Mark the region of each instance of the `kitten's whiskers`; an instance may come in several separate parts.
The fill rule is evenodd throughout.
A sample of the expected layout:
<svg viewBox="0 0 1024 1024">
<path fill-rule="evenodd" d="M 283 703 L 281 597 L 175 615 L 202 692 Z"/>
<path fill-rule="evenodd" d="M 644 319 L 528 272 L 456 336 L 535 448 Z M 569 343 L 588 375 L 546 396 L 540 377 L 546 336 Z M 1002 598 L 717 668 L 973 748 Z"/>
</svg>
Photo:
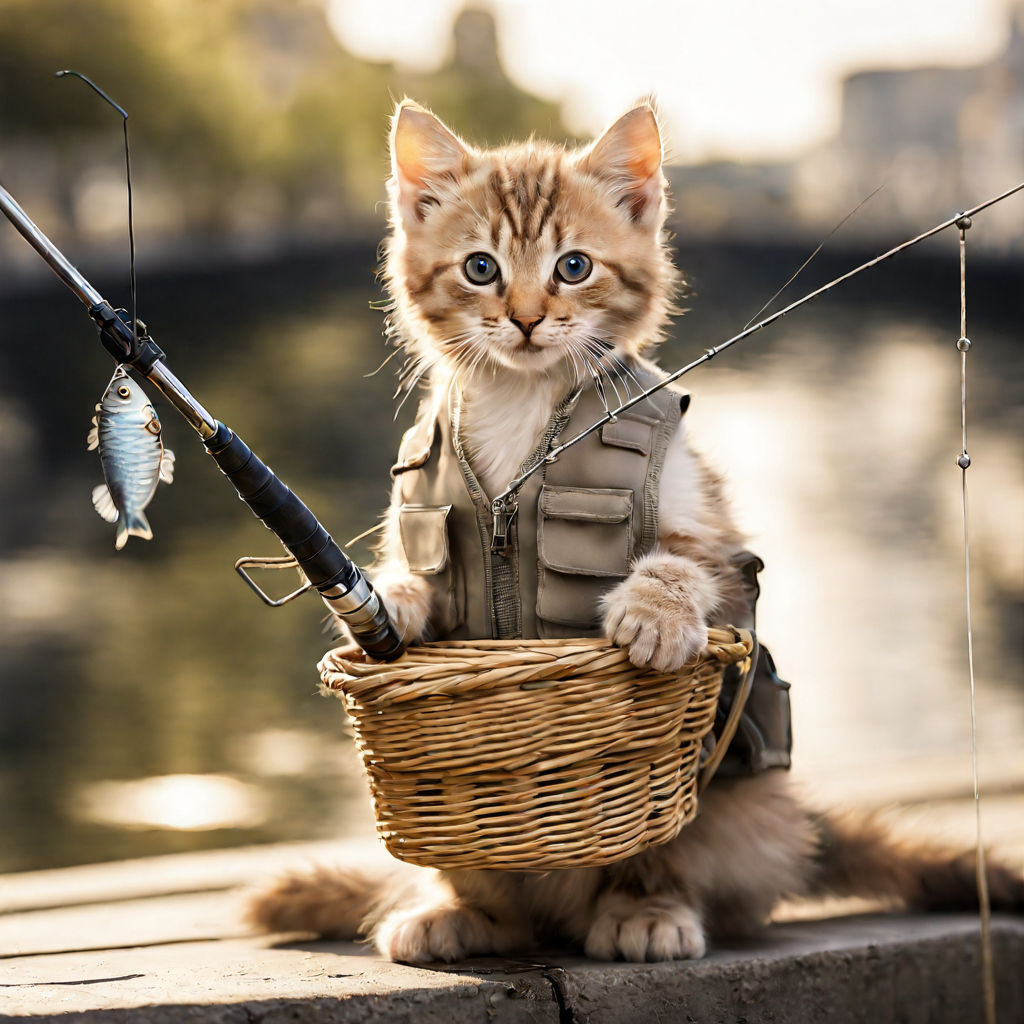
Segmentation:
<svg viewBox="0 0 1024 1024">
<path fill-rule="evenodd" d="M 620 335 L 602 328 L 592 328 L 588 341 L 600 355 L 611 359 L 642 391 L 643 387 L 633 371 L 629 366 L 618 354 L 615 348 L 615 342 L 625 339 Z M 631 392 L 627 383 L 626 387 L 627 395 Z"/>
<path fill-rule="evenodd" d="M 399 372 L 399 385 L 393 398 L 401 397 L 394 414 L 395 419 L 409 396 L 428 373 L 435 367 L 451 356 L 453 352 L 468 346 L 471 351 L 478 338 L 478 333 L 469 328 L 451 336 L 440 344 L 441 351 L 431 359 L 418 355 L 407 360 Z"/>
<path fill-rule="evenodd" d="M 567 339 L 569 352 L 577 351 L 590 370 L 591 375 L 598 387 L 607 411 L 606 393 L 601 382 L 602 378 L 607 381 L 615 393 L 618 404 L 622 405 L 622 397 L 613 379 L 609 373 L 609 369 L 595 354 L 587 345 L 585 339 L 571 337 Z"/>
<path fill-rule="evenodd" d="M 629 367 L 604 343 L 592 337 L 583 337 L 579 342 L 588 353 L 591 359 L 602 371 L 615 393 L 617 401 L 621 405 L 624 399 L 612 375 L 621 383 L 627 399 L 632 395 L 629 380 L 624 374 L 628 374 L 635 382 L 636 379 Z"/>
</svg>

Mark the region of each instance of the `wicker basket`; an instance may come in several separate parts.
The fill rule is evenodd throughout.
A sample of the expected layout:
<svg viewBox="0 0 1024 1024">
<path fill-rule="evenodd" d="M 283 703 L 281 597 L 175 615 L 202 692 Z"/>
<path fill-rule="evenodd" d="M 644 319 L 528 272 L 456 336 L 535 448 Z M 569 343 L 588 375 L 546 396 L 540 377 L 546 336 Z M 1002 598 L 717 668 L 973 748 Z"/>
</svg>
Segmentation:
<svg viewBox="0 0 1024 1024">
<path fill-rule="evenodd" d="M 319 666 L 325 689 L 341 696 L 351 719 L 373 797 L 378 831 L 390 852 L 401 860 L 432 867 L 536 871 L 610 863 L 674 838 L 697 811 L 697 775 L 703 739 L 712 727 L 725 666 L 750 658 L 751 634 L 730 628 L 714 628 L 703 656 L 675 676 L 634 668 L 622 650 L 601 640 L 462 641 L 413 647 L 391 664 L 370 661 L 356 648 L 329 651 Z"/>
</svg>

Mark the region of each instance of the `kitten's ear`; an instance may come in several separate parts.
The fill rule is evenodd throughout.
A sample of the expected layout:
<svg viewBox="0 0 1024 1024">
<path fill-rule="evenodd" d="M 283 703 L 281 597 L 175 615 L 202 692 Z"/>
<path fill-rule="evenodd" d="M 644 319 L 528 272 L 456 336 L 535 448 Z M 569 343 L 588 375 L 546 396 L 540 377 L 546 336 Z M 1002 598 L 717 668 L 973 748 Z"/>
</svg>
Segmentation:
<svg viewBox="0 0 1024 1024">
<path fill-rule="evenodd" d="M 390 142 L 393 178 L 397 186 L 398 210 L 404 220 L 422 220 L 426 209 L 436 198 L 431 191 L 431 184 L 446 177 L 456 176 L 463 170 L 468 151 L 456 136 L 435 116 L 411 101 L 405 100 L 399 105 L 393 118 Z"/>
<path fill-rule="evenodd" d="M 599 177 L 608 179 L 621 194 L 620 203 L 628 204 L 633 221 L 644 221 L 660 211 L 665 182 L 661 173 L 662 159 L 662 144 L 656 116 L 651 104 L 643 103 L 619 118 L 586 152 L 580 162 L 581 168 Z"/>
</svg>

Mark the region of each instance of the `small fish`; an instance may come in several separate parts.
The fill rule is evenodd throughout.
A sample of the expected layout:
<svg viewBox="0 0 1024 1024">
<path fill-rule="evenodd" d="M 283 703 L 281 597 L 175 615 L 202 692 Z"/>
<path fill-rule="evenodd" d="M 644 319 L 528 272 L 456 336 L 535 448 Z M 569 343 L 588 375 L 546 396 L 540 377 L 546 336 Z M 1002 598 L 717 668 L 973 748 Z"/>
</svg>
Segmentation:
<svg viewBox="0 0 1024 1024">
<path fill-rule="evenodd" d="M 151 403 L 143 390 L 128 374 L 123 366 L 118 366 L 96 410 L 88 437 L 88 450 L 98 449 L 106 484 L 95 487 L 92 492 L 92 503 L 103 520 L 118 523 L 115 547 L 121 551 L 130 535 L 150 540 L 153 535 L 144 511 L 152 499 L 159 481 L 169 484 L 173 481 L 174 453 L 164 448 L 161 437 L 161 424 Z"/>
</svg>

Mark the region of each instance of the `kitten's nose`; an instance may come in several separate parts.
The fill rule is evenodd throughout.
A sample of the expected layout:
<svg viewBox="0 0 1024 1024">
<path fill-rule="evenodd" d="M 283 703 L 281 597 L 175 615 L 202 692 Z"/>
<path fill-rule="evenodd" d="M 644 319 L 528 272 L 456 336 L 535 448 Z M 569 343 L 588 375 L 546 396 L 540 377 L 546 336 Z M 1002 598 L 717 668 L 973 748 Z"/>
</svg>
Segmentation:
<svg viewBox="0 0 1024 1024">
<path fill-rule="evenodd" d="M 510 320 L 521 330 L 525 337 L 529 338 L 535 326 L 544 319 L 544 315 L 537 315 L 533 316 L 524 316 L 518 317 L 514 316 L 510 316 Z"/>
</svg>

